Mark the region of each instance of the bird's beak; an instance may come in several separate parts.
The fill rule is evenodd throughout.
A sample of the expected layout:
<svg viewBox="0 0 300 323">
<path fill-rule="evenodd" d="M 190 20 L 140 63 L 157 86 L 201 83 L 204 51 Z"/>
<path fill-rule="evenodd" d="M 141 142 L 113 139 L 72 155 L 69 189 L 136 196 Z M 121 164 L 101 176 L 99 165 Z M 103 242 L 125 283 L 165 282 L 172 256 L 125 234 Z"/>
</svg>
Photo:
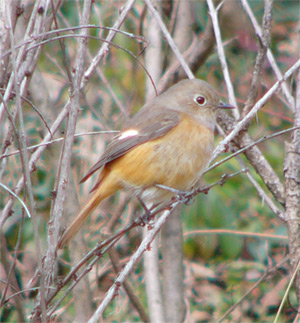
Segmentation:
<svg viewBox="0 0 300 323">
<path fill-rule="evenodd" d="M 218 106 L 216 107 L 219 109 L 234 109 L 235 107 L 229 104 L 225 103 L 221 101 L 220 101 Z"/>
</svg>

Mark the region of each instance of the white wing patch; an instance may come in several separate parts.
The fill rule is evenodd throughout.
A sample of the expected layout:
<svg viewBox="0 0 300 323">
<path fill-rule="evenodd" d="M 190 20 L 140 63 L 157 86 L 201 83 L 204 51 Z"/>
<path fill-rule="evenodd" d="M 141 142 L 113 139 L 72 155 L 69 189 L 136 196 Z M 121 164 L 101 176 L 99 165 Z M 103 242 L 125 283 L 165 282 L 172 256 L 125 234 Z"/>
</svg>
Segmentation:
<svg viewBox="0 0 300 323">
<path fill-rule="evenodd" d="M 118 137 L 118 140 L 122 140 L 127 138 L 136 136 L 139 133 L 138 130 L 134 129 L 130 129 L 125 131 Z"/>
</svg>

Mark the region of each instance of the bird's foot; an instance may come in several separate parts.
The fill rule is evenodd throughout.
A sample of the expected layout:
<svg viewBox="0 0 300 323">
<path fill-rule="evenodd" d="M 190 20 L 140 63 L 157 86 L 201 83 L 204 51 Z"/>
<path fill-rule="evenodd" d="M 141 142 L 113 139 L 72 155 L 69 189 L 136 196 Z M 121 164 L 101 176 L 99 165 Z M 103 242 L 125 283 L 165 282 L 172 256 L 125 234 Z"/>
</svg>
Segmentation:
<svg viewBox="0 0 300 323">
<path fill-rule="evenodd" d="M 192 204 L 194 196 L 194 190 L 188 191 L 183 191 L 175 189 L 174 188 L 159 184 L 156 184 L 155 186 L 162 189 L 166 190 L 172 193 L 174 193 L 174 198 L 181 203 L 188 205 Z"/>
<path fill-rule="evenodd" d="M 154 217 L 152 213 L 141 198 L 141 197 L 138 196 L 139 203 L 140 203 L 144 211 L 144 214 L 140 216 L 141 224 L 143 226 L 150 223 L 153 219 L 153 217 Z"/>
</svg>

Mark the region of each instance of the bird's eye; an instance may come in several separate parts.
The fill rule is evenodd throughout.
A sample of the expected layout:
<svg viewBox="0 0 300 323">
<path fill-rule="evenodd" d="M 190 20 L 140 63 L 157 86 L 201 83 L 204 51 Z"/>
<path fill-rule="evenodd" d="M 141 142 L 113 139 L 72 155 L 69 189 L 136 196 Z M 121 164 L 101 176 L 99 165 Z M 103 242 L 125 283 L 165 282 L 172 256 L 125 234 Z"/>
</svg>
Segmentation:
<svg viewBox="0 0 300 323">
<path fill-rule="evenodd" d="M 204 106 L 207 102 L 207 101 L 205 97 L 201 95 L 197 95 L 194 97 L 194 101 L 197 105 L 202 106 Z"/>
</svg>

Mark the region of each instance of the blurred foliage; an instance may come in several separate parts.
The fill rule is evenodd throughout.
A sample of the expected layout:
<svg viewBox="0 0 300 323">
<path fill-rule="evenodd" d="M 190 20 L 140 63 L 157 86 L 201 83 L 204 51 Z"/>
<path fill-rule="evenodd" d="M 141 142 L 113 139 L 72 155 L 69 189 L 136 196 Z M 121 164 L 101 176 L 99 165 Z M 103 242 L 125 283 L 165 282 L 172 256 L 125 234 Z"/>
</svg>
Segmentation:
<svg viewBox="0 0 300 323">
<path fill-rule="evenodd" d="M 224 185 L 212 188 L 207 195 L 200 194 L 190 206 L 182 206 L 181 211 L 185 236 L 184 245 L 184 259 L 186 276 L 186 298 L 190 306 L 190 322 L 205 322 L 217 320 L 253 286 L 263 274 L 282 259 L 286 255 L 287 241 L 281 237 L 287 234 L 285 225 L 268 209 L 244 174 L 240 174 L 227 180 Z M 115 44 L 126 49 L 126 51 L 113 46 L 99 67 L 107 79 L 112 90 L 130 114 L 136 112 L 144 103 L 144 90 L 145 72 L 137 60 L 143 61 L 141 50 L 145 45 L 120 33 L 114 40 Z M 229 10 L 223 17 L 222 32 L 231 76 L 240 107 L 242 107 L 248 92 L 257 50 L 257 41 L 246 15 L 240 11 Z M 68 96 L 68 82 L 61 48 L 56 40 L 44 45 L 37 67 L 36 72 L 43 81 L 40 87 L 46 87 L 49 99 L 39 100 L 36 85 L 29 89 L 29 99 L 39 108 L 47 124 L 51 124 L 60 111 Z M 81 109 L 78 120 L 77 132 L 119 129 L 125 118 L 99 75 L 94 73 L 83 93 Z M 227 321 L 273 321 L 289 279 L 287 261 L 275 270 L 247 296 L 246 300 L 231 313 Z M 299 16 L 299 2 L 289 1 L 274 1 L 274 11 L 271 48 L 282 71 L 286 70 L 297 58 L 297 27 Z M 39 223 L 40 236 L 46 241 L 46 228 L 58 165 L 61 141 L 48 146 L 36 167 L 36 171 L 32 176 Z M 72 174 L 80 204 L 84 201 L 91 186 L 90 182 L 78 187 L 77 183 L 83 174 L 98 158 L 111 135 L 77 136 L 74 145 L 74 157 L 72 163 Z M 251 123 L 249 133 L 256 139 L 291 126 L 292 114 L 287 108 L 281 94 L 277 93 Z M 34 272 L 36 262 L 31 219 L 24 218 L 16 271 L 20 289 L 25 289 Z M 226 90 L 217 52 L 213 51 L 196 75 L 212 84 L 226 100 Z M 128 321 L 139 322 L 139 318 L 122 289 L 115 301 L 111 303 L 106 311 L 106 320 L 111 321 Z M 90 24 L 111 26 L 123 5 L 123 1 L 95 1 Z M 264 155 L 281 178 L 284 153 L 283 144 L 291 137 L 287 134 L 259 145 Z M 24 114 L 29 146 L 38 144 L 47 131 L 43 121 L 28 104 L 24 104 Z M 97 301 L 101 299 L 113 280 L 112 269 L 106 255 L 102 261 L 106 266 L 96 283 L 93 276 L 100 268 L 95 269 L 90 279 L 92 289 Z M 19 203 L 15 202 L 14 215 L 7 221 L 5 235 L 8 252 L 13 253 L 18 237 L 22 213 Z M 142 18 L 144 3 L 138 0 L 134 9 L 125 21 L 122 30 L 138 35 L 147 27 Z M 65 0 L 58 17 L 60 28 L 79 25 L 78 8 L 71 2 Z M 19 156 L 10 156 L 3 178 L 7 187 L 14 187 L 22 173 Z M 138 244 L 141 230 L 133 230 L 118 243 L 119 256 L 125 261 Z M 207 9 L 204 1 L 195 1 L 193 23 L 196 35 L 200 38 L 207 22 Z M 203 185 L 217 181 L 224 173 L 231 174 L 239 169 L 238 162 L 232 160 L 204 175 Z M 143 268 L 139 264 L 131 275 L 130 280 L 141 302 L 146 305 L 146 298 L 143 286 Z M 96 217 L 88 223 L 86 240 L 94 242 L 98 240 L 106 223 L 96 224 Z M 95 54 L 108 31 L 91 27 L 90 35 L 98 38 L 89 40 L 89 51 Z M 0 322 L 14 322 L 18 319 L 13 303 L 8 302 L 0 311 Z M 267 62 L 262 77 L 261 95 L 277 80 Z M 76 54 L 77 39 L 66 38 L 64 42 L 68 59 L 72 68 Z M 72 320 L 74 308 L 68 305 L 73 301 L 69 295 L 61 305 L 66 308 L 63 314 L 57 313 L 57 321 Z M 21 296 L 27 316 L 33 308 L 35 294 L 27 291 Z M 263 12 L 263 1 L 248 1 L 259 23 Z M 285 322 L 292 321 L 296 314 L 290 305 L 286 305 L 280 320 Z M 110 215 L 122 197 L 118 195 L 105 204 L 106 215 Z M 116 229 L 122 226 L 133 213 L 125 207 Z M 69 266 L 69 258 L 65 250 L 60 267 L 61 275 Z M 221 228 L 240 232 L 252 232 L 252 236 L 215 232 Z M 168 66 L 170 51 L 164 43 L 165 70 Z M 2 210 L 7 200 L 7 193 L 1 190 L 0 205 Z M 251 168 L 246 159 L 241 157 L 259 184 L 264 185 Z M 171 9 L 165 6 L 165 21 L 170 22 Z M 274 236 L 263 238 L 254 233 L 264 233 Z M 289 303 L 295 304 L 295 297 L 292 290 Z M 62 137 L 65 123 L 55 138 Z M 10 151 L 18 149 L 15 141 Z M 87 64 L 92 58 L 87 56 Z M 10 101 L 11 107 L 16 102 Z"/>
</svg>

